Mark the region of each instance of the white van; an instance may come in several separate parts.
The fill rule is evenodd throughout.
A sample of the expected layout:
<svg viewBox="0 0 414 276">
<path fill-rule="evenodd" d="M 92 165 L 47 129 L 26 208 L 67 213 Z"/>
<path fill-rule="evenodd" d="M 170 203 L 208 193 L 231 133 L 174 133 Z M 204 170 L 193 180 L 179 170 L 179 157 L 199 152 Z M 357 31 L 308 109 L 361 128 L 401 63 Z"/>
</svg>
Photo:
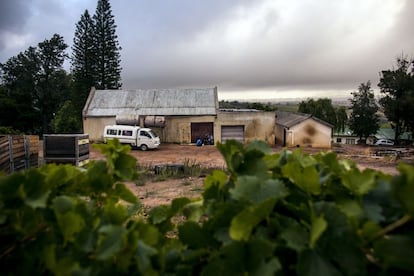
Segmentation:
<svg viewBox="0 0 414 276">
<path fill-rule="evenodd" d="M 117 138 L 121 143 L 125 144 L 129 144 L 133 147 L 138 147 L 144 151 L 148 149 L 154 149 L 159 147 L 160 143 L 160 138 L 149 128 L 141 128 L 136 126 L 122 125 L 109 125 L 105 127 L 103 135 L 104 141 L 106 143 L 108 139 L 112 139 Z"/>
</svg>

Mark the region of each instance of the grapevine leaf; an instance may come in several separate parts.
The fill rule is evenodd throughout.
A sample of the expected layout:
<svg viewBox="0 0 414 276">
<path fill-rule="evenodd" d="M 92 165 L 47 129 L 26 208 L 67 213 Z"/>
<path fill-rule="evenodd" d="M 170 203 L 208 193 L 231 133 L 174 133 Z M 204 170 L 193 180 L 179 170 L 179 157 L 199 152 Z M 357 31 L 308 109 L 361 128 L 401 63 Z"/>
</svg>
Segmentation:
<svg viewBox="0 0 414 276">
<path fill-rule="evenodd" d="M 203 214 L 203 201 L 200 200 L 200 201 L 191 202 L 184 206 L 183 210 L 183 214 L 185 215 L 188 220 L 193 221 L 198 221 Z"/>
<path fill-rule="evenodd" d="M 155 245 L 156 245 L 159 240 L 160 235 L 156 227 L 153 226 L 146 223 L 140 222 L 139 222 L 137 227 L 137 231 L 138 229 L 140 239 L 142 239 L 146 244 L 154 246 Z"/>
<path fill-rule="evenodd" d="M 283 268 L 278 258 L 272 258 L 267 262 L 260 262 L 257 269 L 256 269 L 250 274 L 253 275 L 261 276 L 264 275 L 274 275 Z"/>
<path fill-rule="evenodd" d="M 222 248 L 220 254 L 216 254 L 211 257 L 213 257 L 203 269 L 201 275 L 245 275 L 245 263 L 246 257 L 244 243 L 238 242 L 232 242 Z"/>
<path fill-rule="evenodd" d="M 189 221 L 188 221 L 184 223 L 185 224 L 179 226 L 179 239 L 185 244 L 189 246 L 189 248 L 198 249 L 198 248 L 209 247 L 209 246 L 213 241 L 210 234 L 203 231 L 203 230 L 198 223 Z"/>
<path fill-rule="evenodd" d="M 361 234 L 364 239 L 368 241 L 372 240 L 382 229 L 379 225 L 371 221 L 368 221 L 364 223 L 361 230 Z"/>
<path fill-rule="evenodd" d="M 44 180 L 44 178 L 41 174 L 30 171 L 26 176 L 26 180 L 23 182 L 25 202 L 27 205 L 33 208 L 42 208 L 46 207 L 47 200 L 51 191 L 50 188 Z"/>
<path fill-rule="evenodd" d="M 353 169 L 355 170 L 350 170 L 345 172 L 341 177 L 343 185 L 353 193 L 358 196 L 362 196 L 366 194 L 373 189 L 376 185 L 375 179 L 376 175 L 375 171 L 367 169 L 362 172 L 357 169 Z"/>
<path fill-rule="evenodd" d="M 282 269 L 278 259 L 273 257 L 275 246 L 276 245 L 269 240 L 265 239 L 253 238 L 247 242 L 245 247 L 246 253 L 245 251 L 246 256 L 245 263 L 246 270 L 254 275 L 272 275 L 280 269 Z"/>
<path fill-rule="evenodd" d="M 363 215 L 363 211 L 361 207 L 356 200 L 352 200 L 348 199 L 350 200 L 342 200 L 338 201 L 337 205 L 340 210 L 349 218 L 361 218 Z"/>
<path fill-rule="evenodd" d="M 297 275 L 305 276 L 324 275 L 328 275 L 332 276 L 341 275 L 337 269 L 328 261 L 324 258 L 319 255 L 316 251 L 306 250 L 300 254 L 298 262 L 296 269 Z"/>
<path fill-rule="evenodd" d="M 243 210 L 232 219 L 230 229 L 230 235 L 232 239 L 240 241 L 244 240 L 248 240 L 254 227 L 271 213 L 276 202 L 277 199 L 271 198 L 265 201 L 264 201 L 258 205 L 253 205 L 248 207 Z"/>
<path fill-rule="evenodd" d="M 162 206 L 158 206 L 152 209 L 149 214 L 149 218 L 148 218 L 151 223 L 157 226 L 157 227 L 161 232 L 165 233 L 170 230 L 173 226 L 170 220 L 171 217 L 170 210 L 169 206 L 163 205 Z"/>
<path fill-rule="evenodd" d="M 394 235 L 390 235 L 386 238 L 382 239 L 374 244 L 374 251 L 376 256 L 381 259 L 386 268 L 394 267 L 408 271 L 412 273 L 414 272 L 414 239 L 412 236 Z"/>
<path fill-rule="evenodd" d="M 383 209 L 382 208 L 378 203 L 374 202 L 364 202 L 364 206 L 365 216 L 370 220 L 377 223 L 383 221 L 385 218 L 382 213 Z"/>
<path fill-rule="evenodd" d="M 309 233 L 299 224 L 297 222 L 282 230 L 281 236 L 286 242 L 288 247 L 292 248 L 296 251 L 300 252 L 306 249 L 309 239 Z"/>
<path fill-rule="evenodd" d="M 240 176 L 237 180 L 236 184 L 234 188 L 229 191 L 232 197 L 238 200 L 248 200 L 254 203 L 259 203 L 264 201 L 270 198 L 280 199 L 285 197 L 289 194 L 287 189 L 283 183 L 279 180 L 275 180 L 271 179 L 263 180 L 256 176 Z"/>
<path fill-rule="evenodd" d="M 113 224 L 122 224 L 128 217 L 128 213 L 124 204 L 116 204 L 112 202 L 107 204 L 104 207 L 104 212 L 106 221 Z"/>
<path fill-rule="evenodd" d="M 311 223 L 310 242 L 309 240 L 310 246 L 310 248 L 314 248 L 316 243 L 320 237 L 326 229 L 328 225 L 322 214 L 321 216 L 317 217 L 312 217 Z"/>
<path fill-rule="evenodd" d="M 227 191 L 226 192 L 225 186 L 228 177 L 227 176 L 223 171 L 215 170 L 211 175 L 207 176 L 205 180 L 204 181 L 204 192 L 202 193 L 203 197 L 205 200 L 212 199 L 217 199 L 221 198 L 225 196 Z"/>
<path fill-rule="evenodd" d="M 321 194 L 321 186 L 319 176 L 317 171 L 314 165 L 309 165 L 303 168 L 300 163 L 295 161 L 291 161 L 282 167 L 282 173 L 292 181 L 296 185 L 301 189 L 307 193 L 317 195 Z"/>
<path fill-rule="evenodd" d="M 234 140 L 230 140 L 225 143 L 226 144 L 219 143 L 218 142 L 217 147 L 226 162 L 228 170 L 233 173 L 233 172 L 237 171 L 242 161 L 242 159 L 243 145 L 239 142 Z"/>
<path fill-rule="evenodd" d="M 75 234 L 80 233 L 78 232 L 82 231 L 86 224 L 83 218 L 78 214 L 72 211 L 68 211 L 68 212 L 62 214 L 60 213 L 56 213 L 58 223 L 64 239 L 65 243 L 74 241 L 75 239 Z"/>
<path fill-rule="evenodd" d="M 398 168 L 400 172 L 400 175 L 395 177 L 392 183 L 392 192 L 394 196 L 404 208 L 410 215 L 414 216 L 414 202 L 413 198 L 414 192 L 414 167 L 406 164 L 401 163 Z"/>
<path fill-rule="evenodd" d="M 181 211 L 185 205 L 191 202 L 188 198 L 183 197 L 181 198 L 177 198 L 172 201 L 170 209 L 171 215 L 174 215 Z"/>
<path fill-rule="evenodd" d="M 117 183 L 115 186 L 115 190 L 114 194 L 118 196 L 123 200 L 130 203 L 135 203 L 137 202 L 137 198 L 131 191 L 131 190 L 126 187 L 125 184 L 121 183 Z"/>
<path fill-rule="evenodd" d="M 137 161 L 133 156 L 126 154 L 122 154 L 116 159 L 114 163 L 115 175 L 119 177 L 119 179 L 128 180 L 133 180 L 137 178 L 138 174 L 137 175 L 136 165 Z"/>
<path fill-rule="evenodd" d="M 255 151 L 263 153 L 261 155 L 261 156 L 265 154 L 271 154 L 273 153 L 272 150 L 266 142 L 259 140 L 255 140 L 247 145 L 245 149 L 247 152 L 250 151 Z"/>
<path fill-rule="evenodd" d="M 150 221 L 154 224 L 158 224 L 163 222 L 169 219 L 169 210 L 168 206 L 161 205 L 154 208 L 150 211 L 149 216 Z"/>
<path fill-rule="evenodd" d="M 59 213 L 65 213 L 70 210 L 74 208 L 75 204 L 74 199 L 68 196 L 66 196 L 62 195 L 64 196 L 59 196 L 53 199 L 52 203 L 53 205 L 54 210 Z"/>
<path fill-rule="evenodd" d="M 139 269 L 143 276 L 144 275 L 150 275 L 151 269 L 151 260 L 150 258 L 158 253 L 156 249 L 154 247 L 150 246 L 143 242 L 143 241 L 139 240 L 138 243 L 137 254 L 138 252 L 138 265 Z"/>
<path fill-rule="evenodd" d="M 126 231 L 124 227 L 116 225 L 106 225 L 99 228 L 99 235 L 97 247 L 96 252 L 96 256 L 98 260 L 105 260 L 112 257 L 120 251 L 125 239 L 125 235 Z"/>
<path fill-rule="evenodd" d="M 44 258 L 46 267 L 50 270 L 52 271 L 55 269 L 56 263 L 56 253 L 55 255 L 56 244 L 49 244 L 51 245 L 46 245 L 44 249 L 43 250 Z"/>
</svg>

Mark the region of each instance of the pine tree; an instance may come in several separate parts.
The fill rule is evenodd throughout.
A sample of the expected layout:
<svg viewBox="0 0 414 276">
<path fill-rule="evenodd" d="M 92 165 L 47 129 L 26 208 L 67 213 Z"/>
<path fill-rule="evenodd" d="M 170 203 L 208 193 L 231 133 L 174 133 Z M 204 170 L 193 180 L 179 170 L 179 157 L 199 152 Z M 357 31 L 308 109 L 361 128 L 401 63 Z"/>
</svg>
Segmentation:
<svg viewBox="0 0 414 276">
<path fill-rule="evenodd" d="M 373 134 L 377 132 L 379 128 L 379 118 L 377 114 L 378 106 L 375 100 L 374 94 L 372 90 L 370 80 L 366 83 L 361 83 L 358 89 L 358 92 L 352 92 L 353 98 L 349 100 L 351 103 L 352 113 L 349 120 L 349 126 L 350 130 L 360 138 L 360 141 L 366 142 L 366 138 Z"/>
<path fill-rule="evenodd" d="M 72 103 L 77 110 L 80 116 L 90 90 L 92 86 L 96 86 L 96 75 L 97 77 L 96 55 L 94 39 L 94 23 L 87 9 L 85 10 L 76 26 L 75 34 L 72 49 L 71 72 L 72 70 L 73 80 Z"/>
<path fill-rule="evenodd" d="M 121 79 L 120 75 L 121 71 L 119 50 L 121 49 L 117 40 L 115 20 L 111 10 L 109 0 L 98 0 L 96 12 L 93 17 L 94 23 L 94 37 L 96 56 L 97 57 L 96 62 L 97 81 L 96 86 L 99 89 L 117 89 L 121 87 Z"/>
</svg>

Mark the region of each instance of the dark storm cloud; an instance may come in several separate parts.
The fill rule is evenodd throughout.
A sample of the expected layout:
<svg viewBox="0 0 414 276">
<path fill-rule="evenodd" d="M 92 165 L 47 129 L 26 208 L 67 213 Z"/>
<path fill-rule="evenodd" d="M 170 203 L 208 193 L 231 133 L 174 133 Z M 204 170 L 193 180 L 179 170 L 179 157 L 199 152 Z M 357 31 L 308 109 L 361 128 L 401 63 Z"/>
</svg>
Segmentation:
<svg viewBox="0 0 414 276">
<path fill-rule="evenodd" d="M 20 33 L 25 25 L 26 19 L 29 13 L 29 9 L 24 0 L 17 0 L 13 1 L 0 1 L 0 51 L 6 46 L 7 40 L 6 34 L 14 32 L 16 33 Z"/>
<path fill-rule="evenodd" d="M 7 31 L 12 31 L 16 32 L 20 31 L 25 22 L 25 17 L 26 19 L 28 12 L 29 14 L 29 9 L 24 0 L 17 0 L 13 1 L 0 1 L 0 32 Z"/>
<path fill-rule="evenodd" d="M 392 65 L 396 55 L 402 51 L 412 53 L 413 45 L 409 29 L 412 20 L 413 4 L 409 1 L 396 3 L 390 0 L 379 5 L 376 1 L 367 1 L 362 3 L 355 1 L 306 1 L 301 4 L 286 4 L 281 1 L 257 1 L 252 4 L 234 3 L 226 8 L 221 8 L 213 20 L 204 7 L 198 12 L 188 14 L 188 10 L 179 6 L 180 13 L 174 16 L 180 17 L 186 27 L 182 29 L 159 16 L 159 24 L 165 24 L 165 28 L 147 28 L 155 33 L 151 35 L 161 40 L 143 40 L 143 45 L 136 43 L 133 49 L 134 55 L 126 54 L 131 60 L 124 60 L 125 67 L 130 69 L 125 75 L 126 84 L 132 86 L 187 86 L 216 84 L 227 89 L 265 89 L 281 87 L 285 89 L 324 89 L 329 86 L 338 89 L 355 89 L 362 82 L 370 80 L 376 85 L 379 71 Z M 152 45 L 146 45 L 144 41 L 152 41 Z M 208 20 L 203 20 L 203 13 Z M 143 14 L 144 19 L 150 20 Z M 164 31 L 157 33 L 159 29 Z"/>
<path fill-rule="evenodd" d="M 262 0 L 197 1 L 189 0 L 120 1 L 112 0 L 111 4 L 117 27 L 118 38 L 121 48 L 123 88 L 200 87 L 218 85 L 221 90 L 235 91 L 260 90 L 272 91 L 287 90 L 336 90 L 351 91 L 356 89 L 361 82 L 371 81 L 373 85 L 377 84 L 379 71 L 393 67 L 397 55 L 403 54 L 414 56 L 414 37 L 411 30 L 414 23 L 414 0 L 384 0 L 346 1 L 336 0 L 300 1 Z M 92 15 L 95 11 L 97 0 L 68 0 L 64 1 L 34 0 L 27 4 L 23 1 L 3 0 L 0 33 L 2 37 L 0 48 L 0 62 L 57 33 L 64 36 L 66 43 L 71 45 L 76 24 L 86 8 Z"/>
</svg>

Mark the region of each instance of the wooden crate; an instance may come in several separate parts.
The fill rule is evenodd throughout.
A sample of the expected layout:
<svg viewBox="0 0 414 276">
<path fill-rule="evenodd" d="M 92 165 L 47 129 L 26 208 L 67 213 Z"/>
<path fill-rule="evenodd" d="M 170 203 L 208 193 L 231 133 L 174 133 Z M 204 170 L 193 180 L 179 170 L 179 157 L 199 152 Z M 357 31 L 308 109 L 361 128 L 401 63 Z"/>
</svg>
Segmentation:
<svg viewBox="0 0 414 276">
<path fill-rule="evenodd" d="M 67 164 L 71 164 L 77 166 L 82 166 L 89 161 L 89 138 L 88 134 L 45 134 L 43 137 L 43 155 L 45 163 Z"/>
<path fill-rule="evenodd" d="M 11 173 L 15 171 L 29 168 L 38 166 L 39 137 L 35 135 L 0 135 L 0 170 L 7 173 Z"/>
</svg>

